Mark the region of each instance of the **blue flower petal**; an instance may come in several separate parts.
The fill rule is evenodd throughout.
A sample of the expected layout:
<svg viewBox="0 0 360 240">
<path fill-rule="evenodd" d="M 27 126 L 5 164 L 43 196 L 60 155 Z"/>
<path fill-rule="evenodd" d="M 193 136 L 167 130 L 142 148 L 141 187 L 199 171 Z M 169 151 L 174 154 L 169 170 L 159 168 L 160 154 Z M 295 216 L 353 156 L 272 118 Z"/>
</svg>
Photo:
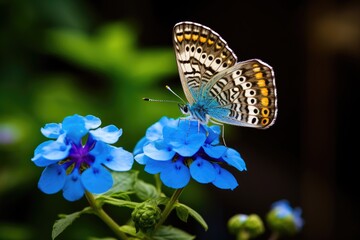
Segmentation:
<svg viewBox="0 0 360 240">
<path fill-rule="evenodd" d="M 50 140 L 46 141 L 38 145 L 34 151 L 34 155 L 43 154 L 44 151 L 43 148 L 53 143 L 54 142 L 56 141 L 53 140 Z"/>
<path fill-rule="evenodd" d="M 107 191 L 112 187 L 113 183 L 112 175 L 104 167 L 100 166 L 94 166 L 93 164 L 93 166 L 87 169 L 82 173 L 81 178 L 83 184 L 85 188 L 86 189 L 90 192 L 97 194 L 103 193 Z"/>
<path fill-rule="evenodd" d="M 167 161 L 159 161 L 148 158 L 144 170 L 145 171 L 151 174 L 155 174 L 160 173 L 164 169 L 171 165 L 172 161 L 171 160 Z"/>
<path fill-rule="evenodd" d="M 294 220 L 296 227 L 298 231 L 301 230 L 304 224 L 304 221 L 301 216 L 302 212 L 301 208 L 295 208 L 293 211 Z"/>
<path fill-rule="evenodd" d="M 191 163 L 190 167 L 190 171 L 192 178 L 193 178 L 197 181 L 204 184 L 205 183 L 209 183 L 215 180 L 217 172 L 212 164 L 206 160 L 202 159 L 201 157 L 197 157 L 197 159 Z"/>
<path fill-rule="evenodd" d="M 98 118 L 92 115 L 88 115 L 84 117 L 85 125 L 86 129 L 95 129 L 101 125 L 101 120 Z"/>
<path fill-rule="evenodd" d="M 173 119 L 170 119 L 166 117 L 162 117 L 159 121 L 152 125 L 146 130 L 146 134 L 145 135 L 147 139 L 151 141 L 155 141 L 163 138 L 163 127 L 166 126 L 177 126 L 178 123 L 179 122 Z"/>
<path fill-rule="evenodd" d="M 52 164 L 45 168 L 42 173 L 38 183 L 38 186 L 40 190 L 47 194 L 52 194 L 57 192 L 61 190 L 63 187 L 65 183 L 66 173 L 65 171 L 60 165 L 56 164 Z"/>
<path fill-rule="evenodd" d="M 206 134 L 207 130 L 206 131 L 207 126 L 199 123 L 199 121 L 195 120 L 179 120 L 178 128 L 186 132 L 188 135 L 200 133 Z"/>
<path fill-rule="evenodd" d="M 80 175 L 78 171 L 76 170 L 74 170 L 71 174 L 67 176 L 64 188 L 63 189 L 63 197 L 69 201 L 75 201 L 83 197 L 85 190 L 83 184 L 82 184 Z"/>
<path fill-rule="evenodd" d="M 75 114 L 76 115 L 65 117 L 62 123 L 62 128 L 66 133 L 67 138 L 76 143 L 80 143 L 82 137 L 86 135 L 88 133 L 88 129 L 85 126 L 85 122 L 84 117 L 83 117 L 79 115 Z"/>
<path fill-rule="evenodd" d="M 109 155 L 103 163 L 104 165 L 112 170 L 117 171 L 127 171 L 131 169 L 134 162 L 133 154 L 129 152 L 123 149 L 124 148 L 110 146 L 110 153 Z"/>
<path fill-rule="evenodd" d="M 222 156 L 223 156 L 227 149 L 228 148 L 222 145 L 214 146 L 209 144 L 205 144 L 203 147 L 204 150 L 206 154 L 212 158 L 218 159 L 219 158 Z"/>
<path fill-rule="evenodd" d="M 55 162 L 59 161 L 57 160 L 50 160 L 43 157 L 44 150 L 43 149 L 50 145 L 54 142 L 53 140 L 49 140 L 42 143 L 36 148 L 34 152 L 34 156 L 31 160 L 33 161 L 36 166 L 43 167 L 47 166 L 54 163 Z"/>
<path fill-rule="evenodd" d="M 62 160 L 68 157 L 71 147 L 70 145 L 66 145 L 62 143 L 57 141 L 53 141 L 53 142 L 43 146 L 42 151 L 42 153 L 41 153 L 43 157 L 49 160 Z"/>
<path fill-rule="evenodd" d="M 179 128 L 165 126 L 163 130 L 163 135 L 164 141 L 166 141 L 172 146 L 176 148 L 181 147 L 184 143 L 186 141 L 186 137 L 187 133 Z"/>
<path fill-rule="evenodd" d="M 112 144 L 118 141 L 119 138 L 122 134 L 122 129 L 118 129 L 115 125 L 110 125 L 103 128 L 99 128 L 95 130 L 91 130 L 90 133 L 93 137 L 96 140 L 104 142 L 110 144 Z"/>
<path fill-rule="evenodd" d="M 216 125 L 211 125 L 213 126 L 208 127 L 207 132 L 208 130 L 208 136 L 206 140 L 206 143 L 215 145 L 218 144 L 219 144 L 219 137 L 221 133 L 221 131 L 220 126 Z"/>
<path fill-rule="evenodd" d="M 139 153 L 141 154 L 137 154 L 134 158 L 136 161 L 138 163 L 142 165 L 147 164 L 147 163 L 149 159 L 152 160 L 152 159 L 148 157 L 143 153 Z"/>
<path fill-rule="evenodd" d="M 190 172 L 187 166 L 186 166 L 181 162 L 183 161 L 176 161 L 166 165 L 162 170 L 160 174 L 160 178 L 165 185 L 172 188 L 177 189 L 185 187 L 189 182 L 190 180 Z"/>
<path fill-rule="evenodd" d="M 41 167 L 45 167 L 49 165 L 54 164 L 54 162 L 57 162 L 57 159 L 56 161 L 52 160 L 50 160 L 43 158 L 41 154 L 38 154 L 36 155 L 31 159 L 34 163 L 36 166 Z"/>
<path fill-rule="evenodd" d="M 171 149 L 171 147 L 162 141 L 157 141 L 155 142 L 150 142 L 143 147 L 144 153 L 149 157 L 155 160 L 166 161 L 172 159 L 175 155 L 176 152 Z"/>
<path fill-rule="evenodd" d="M 147 139 L 151 141 L 155 141 L 162 138 L 162 134 L 163 126 L 167 124 L 165 123 L 169 120 L 165 117 L 162 117 L 159 121 L 150 126 L 146 131 L 145 135 Z"/>
<path fill-rule="evenodd" d="M 230 165 L 236 168 L 240 171 L 246 170 L 246 165 L 244 161 L 240 155 L 240 153 L 233 149 L 229 148 L 228 149 L 222 157 L 223 160 Z"/>
<path fill-rule="evenodd" d="M 143 147 L 149 140 L 145 137 L 142 138 L 142 139 L 138 141 L 133 151 L 133 154 L 136 155 L 142 153 L 143 153 Z"/>
<path fill-rule="evenodd" d="M 201 133 L 196 133 L 198 134 L 193 134 L 189 136 L 187 136 L 185 140 L 181 146 L 174 148 L 174 150 L 182 156 L 187 157 L 189 157 L 193 155 L 198 152 L 201 147 L 204 143 L 206 139 L 206 135 L 205 135 Z"/>
<path fill-rule="evenodd" d="M 217 175 L 215 179 L 212 183 L 217 187 L 221 189 L 231 189 L 231 190 L 235 189 L 238 185 L 238 184 L 235 178 L 230 172 L 225 169 L 221 168 L 218 164 L 214 164 L 214 166 L 217 171 Z"/>
<path fill-rule="evenodd" d="M 292 211 L 292 209 L 290 205 L 288 200 L 284 199 L 282 200 L 280 200 L 273 203 L 272 206 L 273 209 L 278 209 L 282 212 L 287 213 L 283 215 L 287 215 L 291 213 Z"/>
<path fill-rule="evenodd" d="M 204 133 L 198 132 L 193 133 L 189 134 L 189 133 L 182 130 L 179 129 L 181 128 L 164 127 L 163 133 L 164 135 L 164 140 L 166 140 L 173 148 L 173 150 L 180 154 L 180 155 L 185 157 L 189 157 L 193 155 L 197 152 L 198 152 L 200 148 L 204 143 L 206 139 L 206 135 Z"/>
<path fill-rule="evenodd" d="M 42 129 L 41 127 L 41 132 L 45 137 L 50 138 L 56 139 L 58 137 L 63 133 L 61 126 L 61 124 L 55 123 L 48 123 L 50 124 L 46 124 Z"/>
</svg>

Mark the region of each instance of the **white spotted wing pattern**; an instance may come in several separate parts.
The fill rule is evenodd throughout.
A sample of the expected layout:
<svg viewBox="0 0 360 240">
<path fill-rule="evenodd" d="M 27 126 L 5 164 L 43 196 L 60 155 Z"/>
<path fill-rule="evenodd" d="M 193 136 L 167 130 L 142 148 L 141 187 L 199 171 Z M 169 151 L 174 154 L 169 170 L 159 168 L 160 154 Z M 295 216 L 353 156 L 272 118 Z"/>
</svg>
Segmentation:
<svg viewBox="0 0 360 240">
<path fill-rule="evenodd" d="M 205 124 L 210 120 L 220 123 L 264 129 L 269 127 L 274 124 L 277 114 L 277 97 L 274 74 L 272 67 L 258 59 L 254 59 L 238 62 L 236 56 L 219 34 L 207 27 L 200 24 L 186 21 L 178 23 L 174 26 L 173 33 L 173 42 L 176 55 L 176 59 L 182 86 L 188 103 L 180 106 L 183 113 L 191 115 L 195 119 Z"/>
</svg>

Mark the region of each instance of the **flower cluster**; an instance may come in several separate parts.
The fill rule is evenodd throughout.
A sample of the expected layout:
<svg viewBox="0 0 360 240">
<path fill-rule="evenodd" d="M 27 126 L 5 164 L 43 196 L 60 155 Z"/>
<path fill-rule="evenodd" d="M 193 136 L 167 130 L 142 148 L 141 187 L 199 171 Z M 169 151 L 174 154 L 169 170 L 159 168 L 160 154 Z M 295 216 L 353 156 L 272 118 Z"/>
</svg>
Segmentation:
<svg viewBox="0 0 360 240">
<path fill-rule="evenodd" d="M 112 174 L 106 169 L 117 171 L 125 171 L 130 170 L 134 162 L 132 153 L 121 148 L 110 145 L 116 143 L 122 134 L 122 130 L 113 125 L 110 125 L 100 129 L 101 120 L 95 116 L 89 115 L 84 117 L 79 115 L 73 115 L 65 118 L 62 123 L 53 123 L 47 124 L 40 130 L 44 136 L 54 140 L 49 140 L 42 143 L 36 148 L 32 160 L 34 164 L 40 167 L 45 167 L 38 183 L 38 187 L 45 193 L 52 194 L 62 190 L 64 198 L 70 201 L 74 201 L 80 199 L 86 191 L 97 194 L 105 192 L 111 188 L 113 184 Z"/>
<path fill-rule="evenodd" d="M 217 187 L 223 189 L 233 189 L 237 187 L 238 183 L 232 174 L 221 166 L 225 164 L 235 167 L 240 171 L 246 170 L 245 162 L 237 151 L 220 144 L 219 137 L 221 132 L 219 126 L 210 126 L 202 125 L 197 121 L 182 119 L 171 119 L 164 117 L 148 128 L 145 136 L 137 144 L 134 150 L 135 160 L 139 163 L 145 166 L 144 170 L 151 174 L 160 174 L 160 178 L 165 185 L 172 188 L 177 189 L 185 187 L 189 182 L 191 178 L 200 183 L 211 183 Z"/>
</svg>

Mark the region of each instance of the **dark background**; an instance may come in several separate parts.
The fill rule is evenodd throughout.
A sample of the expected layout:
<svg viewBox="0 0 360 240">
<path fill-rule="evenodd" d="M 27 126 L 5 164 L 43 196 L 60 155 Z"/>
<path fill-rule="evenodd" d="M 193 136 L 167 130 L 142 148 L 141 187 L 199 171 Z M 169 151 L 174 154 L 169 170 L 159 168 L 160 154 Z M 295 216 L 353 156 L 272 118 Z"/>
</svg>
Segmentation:
<svg viewBox="0 0 360 240">
<path fill-rule="evenodd" d="M 192 182 L 179 199 L 202 214 L 209 226 L 207 233 L 192 219 L 185 225 L 171 216 L 168 222 L 204 239 L 235 239 L 226 230 L 227 220 L 236 213 L 258 213 L 263 219 L 274 201 L 287 198 L 294 207 L 302 207 L 305 227 L 294 239 L 359 239 L 359 201 L 355 162 L 360 159 L 356 150 L 358 119 L 356 107 L 358 103 L 360 59 L 360 5 L 358 1 L 172 1 L 164 3 L 152 1 L 43 1 L 15 1 L 0 1 L 0 79 L 0 239 L 50 239 L 52 225 L 59 213 L 70 213 L 82 209 L 86 204 L 84 199 L 74 203 L 67 202 L 60 194 L 44 195 L 36 187 L 42 169 L 35 167 L 30 160 L 37 145 L 45 140 L 39 130 L 45 123 L 62 121 L 65 116 L 76 113 L 84 115 L 92 114 L 101 118 L 104 125 L 114 124 L 124 129 L 119 145 L 131 151 L 150 125 L 164 115 L 176 118 L 181 115 L 176 105 L 142 102 L 141 98 L 175 99 L 163 86 L 169 85 L 183 97 L 172 48 L 172 28 L 177 22 L 186 20 L 200 23 L 213 29 L 225 39 L 240 61 L 255 58 L 261 59 L 273 67 L 276 79 L 279 109 L 278 118 L 274 126 L 265 131 L 231 126 L 225 128 L 227 144 L 240 152 L 247 164 L 247 172 L 232 171 L 240 184 L 234 191 L 224 191 L 212 186 Z M 85 239 L 89 236 L 105 237 L 112 235 L 95 216 L 83 216 L 57 239 Z M 131 34 L 116 35 L 117 23 L 124 24 Z M 115 46 L 123 40 L 129 41 L 135 51 Z M 268 231 L 259 239 L 268 239 Z"/>
</svg>

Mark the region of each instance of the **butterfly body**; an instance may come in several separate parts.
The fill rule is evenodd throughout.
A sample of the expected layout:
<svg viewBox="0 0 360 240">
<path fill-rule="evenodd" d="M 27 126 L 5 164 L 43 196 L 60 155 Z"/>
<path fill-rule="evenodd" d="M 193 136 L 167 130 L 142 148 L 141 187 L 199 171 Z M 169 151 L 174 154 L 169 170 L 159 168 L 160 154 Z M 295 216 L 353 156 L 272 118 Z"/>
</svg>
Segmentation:
<svg viewBox="0 0 360 240">
<path fill-rule="evenodd" d="M 277 97 L 275 83 L 274 73 L 271 67 L 267 64 L 257 59 L 253 59 L 241 62 L 237 62 L 237 57 L 222 38 L 214 31 L 207 27 L 197 23 L 189 22 L 180 22 L 174 26 L 173 36 L 173 40 L 177 63 L 182 86 L 188 103 L 180 106 L 182 112 L 205 124 L 210 120 L 217 122 L 234 125 L 265 129 L 273 125 L 277 115 Z"/>
<path fill-rule="evenodd" d="M 211 115 L 214 115 L 212 108 L 212 106 L 209 102 L 208 100 L 204 99 L 196 101 L 192 104 L 188 103 L 185 105 L 181 105 L 180 107 L 181 111 L 185 114 L 191 115 L 193 119 L 195 119 L 199 121 L 204 124 L 207 124 L 209 120 Z"/>
</svg>

